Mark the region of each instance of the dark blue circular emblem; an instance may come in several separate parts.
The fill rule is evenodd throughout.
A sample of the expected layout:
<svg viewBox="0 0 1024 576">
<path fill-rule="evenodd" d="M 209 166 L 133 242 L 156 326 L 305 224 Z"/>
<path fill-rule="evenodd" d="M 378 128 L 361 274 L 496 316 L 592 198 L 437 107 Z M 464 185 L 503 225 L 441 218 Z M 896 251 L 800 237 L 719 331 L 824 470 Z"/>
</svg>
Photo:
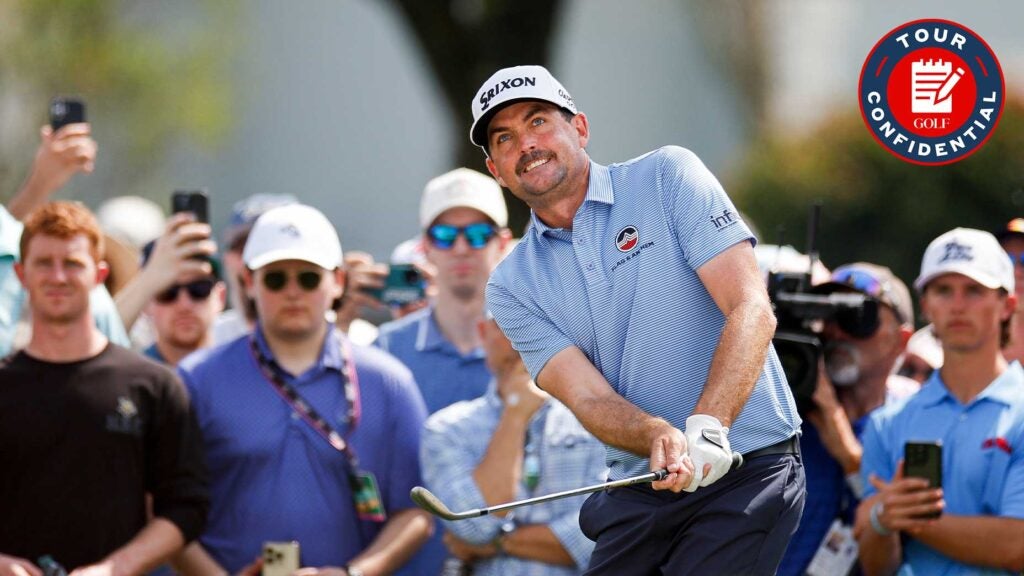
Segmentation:
<svg viewBox="0 0 1024 576">
<path fill-rule="evenodd" d="M 887 33 L 869 53 L 861 72 L 858 92 L 861 114 L 872 136 L 884 147 L 902 160 L 921 165 L 944 165 L 964 159 L 979 149 L 993 133 L 1003 110 L 1005 93 L 1002 71 L 995 54 L 980 36 L 957 22 L 938 19 L 925 19 L 906 23 Z"/>
</svg>

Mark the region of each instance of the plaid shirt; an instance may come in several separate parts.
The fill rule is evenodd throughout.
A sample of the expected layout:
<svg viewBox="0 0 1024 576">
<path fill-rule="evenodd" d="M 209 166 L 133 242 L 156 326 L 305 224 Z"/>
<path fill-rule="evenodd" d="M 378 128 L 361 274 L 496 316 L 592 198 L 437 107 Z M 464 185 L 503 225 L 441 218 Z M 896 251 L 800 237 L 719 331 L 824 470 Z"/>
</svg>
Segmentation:
<svg viewBox="0 0 1024 576">
<path fill-rule="evenodd" d="M 427 421 L 421 443 L 421 461 L 423 477 L 427 487 L 454 510 L 463 510 L 488 506 L 473 479 L 473 472 L 483 458 L 503 411 L 503 405 L 493 381 L 486 394 L 480 398 L 456 403 L 432 415 Z M 586 494 L 516 509 L 504 518 L 489 516 L 455 522 L 443 522 L 444 528 L 471 544 L 488 544 L 500 534 L 502 525 L 510 521 L 517 525 L 546 524 L 576 562 L 576 567 L 559 566 L 502 555 L 477 563 L 474 567 L 474 576 L 505 575 L 580 575 L 588 564 L 594 543 L 585 537 L 579 528 L 578 515 Z M 565 406 L 552 398 L 530 420 L 527 450 L 537 452 L 540 463 L 540 478 L 532 492 L 521 484 L 515 498 L 522 499 L 576 488 L 604 481 L 607 475 L 604 446 L 584 429 Z"/>
</svg>

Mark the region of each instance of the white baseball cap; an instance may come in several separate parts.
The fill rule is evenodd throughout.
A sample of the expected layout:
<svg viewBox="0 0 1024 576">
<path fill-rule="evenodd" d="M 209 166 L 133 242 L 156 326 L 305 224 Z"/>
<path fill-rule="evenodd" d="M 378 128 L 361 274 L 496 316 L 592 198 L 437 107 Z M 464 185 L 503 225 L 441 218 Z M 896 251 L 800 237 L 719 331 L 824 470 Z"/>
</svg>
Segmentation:
<svg viewBox="0 0 1024 576">
<path fill-rule="evenodd" d="M 494 114 L 504 105 L 525 100 L 537 100 L 549 102 L 567 110 L 575 115 L 577 110 L 573 99 L 566 89 L 542 66 L 534 65 L 504 68 L 495 73 L 481 86 L 471 104 L 474 121 L 470 131 L 470 138 L 472 143 L 487 150 L 487 127 Z"/>
<path fill-rule="evenodd" d="M 467 207 L 480 211 L 501 228 L 507 227 L 508 216 L 506 204 L 500 188 L 496 181 L 491 177 L 467 168 L 458 168 L 428 181 L 423 192 L 420 208 L 420 220 L 421 228 L 426 229 L 440 214 L 449 209 L 457 207 Z"/>
<path fill-rule="evenodd" d="M 252 228 L 242 254 L 244 262 L 249 269 L 256 270 L 274 262 L 286 260 L 299 260 L 309 262 L 327 270 L 333 270 L 342 264 L 342 249 L 336 230 L 324 214 L 312 207 L 300 204 L 292 204 L 271 209 L 259 216 Z"/>
<path fill-rule="evenodd" d="M 962 274 L 991 289 L 1004 288 L 1010 293 L 1014 292 L 1014 276 L 1013 265 L 1009 257 L 991 233 L 975 229 L 957 228 L 943 234 L 931 242 L 925 252 L 922 262 L 920 274 L 914 283 L 915 290 L 922 292 L 926 284 L 938 276 L 950 273 Z"/>
</svg>

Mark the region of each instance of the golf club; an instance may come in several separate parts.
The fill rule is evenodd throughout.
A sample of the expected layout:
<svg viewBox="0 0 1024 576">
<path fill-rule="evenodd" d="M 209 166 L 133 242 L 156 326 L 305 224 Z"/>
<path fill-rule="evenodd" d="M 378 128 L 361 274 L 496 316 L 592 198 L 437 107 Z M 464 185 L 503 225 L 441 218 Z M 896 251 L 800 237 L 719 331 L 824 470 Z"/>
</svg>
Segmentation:
<svg viewBox="0 0 1024 576">
<path fill-rule="evenodd" d="M 484 516 L 489 514 L 563 498 L 570 497 L 615 488 L 663 480 L 669 474 L 665 468 L 645 474 L 636 476 L 531 498 L 483 508 L 473 509 L 461 512 L 453 512 L 438 498 L 426 488 L 419 486 L 414 487 L 410 493 L 411 499 L 421 508 L 434 515 L 446 520 L 455 521 Z M 731 470 L 735 470 L 743 465 L 743 456 L 737 452 L 733 452 Z"/>
</svg>

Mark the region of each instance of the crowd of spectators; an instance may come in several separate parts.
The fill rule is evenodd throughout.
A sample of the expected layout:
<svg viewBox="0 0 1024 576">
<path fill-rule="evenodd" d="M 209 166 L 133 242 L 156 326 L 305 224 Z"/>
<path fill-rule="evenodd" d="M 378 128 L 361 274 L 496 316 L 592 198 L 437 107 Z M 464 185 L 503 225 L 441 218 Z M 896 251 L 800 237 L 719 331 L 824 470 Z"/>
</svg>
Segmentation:
<svg viewBox="0 0 1024 576">
<path fill-rule="evenodd" d="M 358 249 L 342 252 L 343 235 L 321 211 L 288 194 L 255 194 L 236 203 L 218 243 L 210 224 L 187 212 L 168 215 L 126 196 L 97 214 L 78 202 L 49 200 L 72 176 L 92 172 L 98 147 L 87 124 L 72 124 L 55 131 L 45 126 L 29 178 L 0 212 L 0 442 L 0 575 L 39 576 L 54 560 L 75 574 L 258 574 L 273 557 L 263 555 L 265 543 L 298 541 L 303 575 L 583 574 L 594 546 L 579 527 L 581 497 L 460 523 L 437 521 L 412 503 L 409 489 L 422 484 L 459 509 L 477 508 L 600 482 L 609 476 L 604 447 L 564 405 L 537 386 L 516 350 L 488 312 L 487 278 L 515 246 L 501 189 L 493 177 L 461 167 L 425 182 L 419 204 L 419 230 L 382 263 Z M 880 262 L 856 262 L 829 269 L 787 247 L 757 246 L 757 257 L 766 275 L 782 267 L 809 274 L 815 295 L 858 294 L 875 304 L 864 318 L 827 317 L 814 329 L 823 347 L 812 397 L 802 408 L 799 446 L 807 492 L 801 520 L 778 569 L 780 574 L 1011 573 L 1024 565 L 1024 262 L 1024 217 L 990 232 L 959 228 L 940 235 L 922 252 L 922 267 L 912 285 L 921 305 L 917 314 L 908 285 Z M 941 485 L 906 474 L 906 442 L 941 443 Z M 392 266 L 412 266 L 419 296 L 396 303 L 380 299 Z"/>
</svg>

